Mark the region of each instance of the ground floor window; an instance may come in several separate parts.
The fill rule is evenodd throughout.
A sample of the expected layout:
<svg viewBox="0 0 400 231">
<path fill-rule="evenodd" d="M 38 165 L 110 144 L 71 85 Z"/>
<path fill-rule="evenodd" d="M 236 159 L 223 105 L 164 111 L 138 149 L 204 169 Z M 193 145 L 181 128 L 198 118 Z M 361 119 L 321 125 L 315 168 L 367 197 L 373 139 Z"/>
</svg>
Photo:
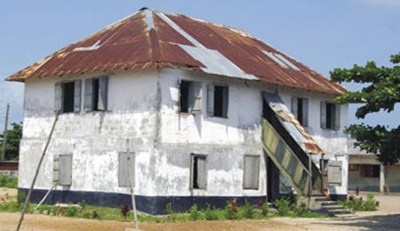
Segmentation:
<svg viewBox="0 0 400 231">
<path fill-rule="evenodd" d="M 378 165 L 360 165 L 360 177 L 366 177 L 375 178 L 379 177 L 380 171 L 380 166 Z"/>
<path fill-rule="evenodd" d="M 243 188 L 246 189 L 258 189 L 259 187 L 259 174 L 260 158 L 259 156 L 249 155 L 245 155 L 244 158 L 243 179 Z"/>
<path fill-rule="evenodd" d="M 72 183 L 72 154 L 63 154 L 59 155 L 55 155 L 54 158 L 53 177 L 53 181 L 59 185 L 66 186 L 70 186 Z"/>
<path fill-rule="evenodd" d="M 135 182 L 134 177 L 135 179 L 135 154 L 131 152 L 127 153 L 128 152 L 120 152 L 119 155 L 118 176 L 118 186 L 121 187 L 130 187 L 129 179 L 130 181 L 129 175 L 131 175 L 132 179 L 132 186 L 134 186 Z M 128 169 L 129 164 L 132 165 Z"/>
</svg>

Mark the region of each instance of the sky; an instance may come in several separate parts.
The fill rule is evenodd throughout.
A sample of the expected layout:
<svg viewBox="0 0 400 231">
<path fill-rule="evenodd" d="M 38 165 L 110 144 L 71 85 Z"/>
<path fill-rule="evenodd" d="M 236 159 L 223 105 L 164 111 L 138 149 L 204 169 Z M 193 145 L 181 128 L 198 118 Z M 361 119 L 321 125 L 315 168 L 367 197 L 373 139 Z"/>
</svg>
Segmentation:
<svg viewBox="0 0 400 231">
<path fill-rule="evenodd" d="M 256 1 L 206 0 L 191 1 L 177 0 L 117 0 L 74 0 L 64 1 L 42 0 L 31 1 L 25 0 L 0 0 L 0 133 L 3 129 L 6 104 L 11 103 L 9 123 L 23 121 L 23 84 L 3 81 L 6 77 L 58 50 L 87 36 L 145 7 L 168 13 L 177 13 L 232 27 L 246 31 L 262 41 L 282 51 L 328 77 L 330 71 L 337 67 L 350 68 L 355 64 L 363 65 L 369 60 L 375 60 L 379 65 L 390 66 L 389 55 L 400 52 L 400 0 L 338 0 L 332 1 L 310 0 L 297 1 L 293 0 L 260 0 Z M 351 105 L 349 113 L 349 123 L 385 124 L 391 127 L 398 126 L 400 115 L 400 109 L 397 104 L 395 112 L 388 114 L 384 112 L 366 116 L 366 120 L 356 120 L 354 114 L 357 105 Z M 344 85 L 349 89 L 357 89 L 356 85 Z"/>
</svg>

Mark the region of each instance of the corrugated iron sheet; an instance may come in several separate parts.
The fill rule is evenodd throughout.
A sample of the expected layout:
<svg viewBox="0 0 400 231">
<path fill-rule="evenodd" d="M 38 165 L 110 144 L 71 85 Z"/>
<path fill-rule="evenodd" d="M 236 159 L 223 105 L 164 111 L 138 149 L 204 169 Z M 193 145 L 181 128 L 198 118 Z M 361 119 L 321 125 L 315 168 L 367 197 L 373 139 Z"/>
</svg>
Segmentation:
<svg viewBox="0 0 400 231">
<path fill-rule="evenodd" d="M 166 67 L 181 68 L 232 77 L 263 81 L 267 83 L 319 92 L 331 95 L 339 95 L 346 91 L 342 86 L 331 82 L 323 76 L 308 67 L 242 31 L 180 15 L 162 13 L 143 9 L 135 14 L 104 29 L 74 44 L 70 45 L 10 76 L 6 80 L 15 81 L 24 81 L 31 78 L 43 78 L 55 76 L 67 76 L 95 72 L 107 72 L 147 68 L 159 68 Z"/>
</svg>

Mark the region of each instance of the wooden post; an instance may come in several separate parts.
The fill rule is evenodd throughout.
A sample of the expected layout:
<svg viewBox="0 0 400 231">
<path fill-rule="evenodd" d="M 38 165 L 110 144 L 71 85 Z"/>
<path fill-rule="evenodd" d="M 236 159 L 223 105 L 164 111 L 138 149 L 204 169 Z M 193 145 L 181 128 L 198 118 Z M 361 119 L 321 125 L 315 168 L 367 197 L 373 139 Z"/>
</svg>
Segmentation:
<svg viewBox="0 0 400 231">
<path fill-rule="evenodd" d="M 5 160 L 6 150 L 7 137 L 8 127 L 7 129 L 8 125 L 9 108 L 9 104 L 7 103 L 6 109 L 5 122 L 4 126 L 3 139 L 2 150 L 0 158 L 0 161 L 4 161 Z"/>
<path fill-rule="evenodd" d="M 28 202 L 29 202 L 35 183 L 40 169 L 42 163 L 46 153 L 53 134 L 57 121 L 58 121 L 59 111 L 56 114 L 56 116 L 51 129 L 50 133 L 41 157 L 38 164 L 34 177 L 26 198 L 19 222 L 16 230 L 19 231 L 22 224 L 23 218 L 24 220 L 24 215 L 26 211 Z"/>
<path fill-rule="evenodd" d="M 137 216 L 136 205 L 135 198 L 134 185 L 134 181 L 132 177 L 132 158 L 130 150 L 129 138 L 126 139 L 127 150 L 127 154 L 128 172 L 129 182 L 131 194 L 132 204 L 134 214 L 135 230 L 137 231 L 139 230 L 139 226 Z"/>
</svg>

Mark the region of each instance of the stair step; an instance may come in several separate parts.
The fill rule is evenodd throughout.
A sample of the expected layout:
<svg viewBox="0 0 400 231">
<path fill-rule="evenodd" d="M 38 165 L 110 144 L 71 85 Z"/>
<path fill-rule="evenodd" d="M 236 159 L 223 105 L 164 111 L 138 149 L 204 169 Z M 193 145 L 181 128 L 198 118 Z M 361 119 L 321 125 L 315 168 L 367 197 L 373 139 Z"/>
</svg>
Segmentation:
<svg viewBox="0 0 400 231">
<path fill-rule="evenodd" d="M 330 201 L 330 199 L 322 196 L 318 196 L 316 197 L 312 197 L 312 199 L 316 202 L 323 202 Z"/>
<path fill-rule="evenodd" d="M 349 209 L 329 209 L 327 210 L 328 214 L 335 215 L 335 216 L 338 215 L 348 214 L 352 214 L 352 211 Z"/>
<path fill-rule="evenodd" d="M 341 205 L 322 205 L 322 208 L 325 209 L 329 210 L 338 209 L 346 209 Z"/>
<path fill-rule="evenodd" d="M 335 201 L 322 201 L 321 204 L 321 206 L 326 206 L 337 205 L 337 202 Z"/>
</svg>

